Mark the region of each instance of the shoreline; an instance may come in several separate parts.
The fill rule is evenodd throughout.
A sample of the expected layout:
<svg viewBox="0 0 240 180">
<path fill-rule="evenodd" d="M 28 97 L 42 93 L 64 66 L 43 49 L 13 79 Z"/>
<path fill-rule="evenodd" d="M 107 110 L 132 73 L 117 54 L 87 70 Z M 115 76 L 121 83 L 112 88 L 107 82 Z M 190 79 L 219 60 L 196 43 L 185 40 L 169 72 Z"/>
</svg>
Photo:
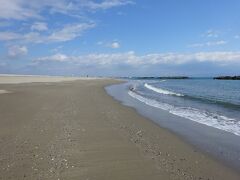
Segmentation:
<svg viewBox="0 0 240 180">
<path fill-rule="evenodd" d="M 219 155 L 222 156 L 222 151 L 216 155 L 213 149 L 211 150 L 204 148 L 209 148 L 209 144 L 204 145 L 198 142 L 196 143 L 194 138 L 199 138 L 198 136 L 194 136 L 191 138 L 189 138 L 189 134 L 187 133 L 182 134 L 182 130 L 176 131 L 170 127 L 165 123 L 159 122 L 159 119 L 166 119 L 166 123 L 168 120 L 168 118 L 173 119 L 177 119 L 175 122 L 182 121 L 188 121 L 189 123 L 185 129 L 191 128 L 196 129 L 200 128 L 199 132 L 200 131 L 206 128 L 208 129 L 203 131 L 208 135 L 217 135 L 221 134 L 221 138 L 225 135 L 229 136 L 225 140 L 234 135 L 235 140 L 239 137 L 231 133 L 227 132 L 194 122 L 184 118 L 173 115 L 163 110 L 158 109 L 152 110 L 157 108 L 146 105 L 139 105 L 143 103 L 128 96 L 130 95 L 125 96 L 124 93 L 119 92 L 124 90 L 121 86 L 120 91 L 115 91 L 109 87 L 127 84 L 128 81 L 116 84 L 105 87 L 106 92 L 116 101 L 121 105 L 131 109 L 136 113 L 143 117 L 164 131 L 166 131 L 177 138 L 180 141 L 184 143 L 195 151 L 200 153 L 214 161 L 221 164 L 226 167 L 231 169 L 236 172 L 239 172 L 239 156 L 235 155 L 236 161 L 234 161 L 238 163 L 233 165 L 231 159 L 229 163 L 229 161 L 223 158 L 219 158 Z M 152 114 L 157 113 L 159 110 L 161 114 L 161 117 L 158 117 Z M 235 143 L 233 142 L 227 145 L 231 145 L 229 148 Z M 183 123 L 179 124 L 183 126 L 187 124 Z M 209 131 L 217 131 L 213 133 L 213 134 Z M 170 124 L 175 123 L 173 122 L 169 122 Z M 217 143 L 214 147 L 217 148 Z M 228 152 L 233 154 L 233 151 Z M 226 154 L 227 157 L 230 154 Z M 239 142 L 239 139 L 236 141 Z M 147 113 L 145 112 L 150 111 Z M 180 128 L 183 129 L 185 128 Z M 222 142 L 217 142 L 220 143 Z"/>
<path fill-rule="evenodd" d="M 138 114 L 135 109 L 124 106 L 110 96 L 106 93 L 104 87 L 111 84 L 119 83 L 119 80 L 99 79 L 85 80 L 68 81 L 53 83 L 39 83 L 19 84 L 0 84 L 0 88 L 12 92 L 12 93 L 0 95 L 0 120 L 0 144 L 2 148 L 0 150 L 0 174 L 3 179 L 12 179 L 21 178 L 30 179 L 37 178 L 52 179 L 56 178 L 65 179 L 77 179 L 81 178 L 100 179 L 201 179 L 239 179 L 240 175 L 235 172 L 231 169 L 213 160 L 184 142 L 179 137 L 164 129 L 158 126 L 151 121 Z"/>
<path fill-rule="evenodd" d="M 108 86 L 106 89 L 107 93 L 111 96 L 122 105 L 133 109 L 137 113 L 144 117 L 153 123 L 157 126 L 164 129 L 168 131 L 177 137 L 179 137 L 182 142 L 183 140 L 186 144 L 203 153 L 212 159 L 221 163 L 228 167 L 233 169 L 239 173 L 240 168 L 240 164 L 239 153 L 240 147 L 239 145 L 240 141 L 239 137 L 231 133 L 198 123 L 194 121 L 177 116 L 166 111 L 161 109 L 150 106 L 136 99 L 129 96 L 128 92 L 128 88 L 129 82 Z"/>
</svg>

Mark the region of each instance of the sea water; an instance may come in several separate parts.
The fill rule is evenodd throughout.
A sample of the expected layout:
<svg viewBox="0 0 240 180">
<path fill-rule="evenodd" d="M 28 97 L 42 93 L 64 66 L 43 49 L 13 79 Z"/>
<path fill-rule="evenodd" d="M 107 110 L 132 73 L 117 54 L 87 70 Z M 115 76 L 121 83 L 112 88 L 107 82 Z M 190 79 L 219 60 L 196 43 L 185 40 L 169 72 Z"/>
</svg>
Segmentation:
<svg viewBox="0 0 240 180">
<path fill-rule="evenodd" d="M 151 120 L 160 126 L 169 130 L 175 134 L 180 136 L 184 140 L 201 150 L 224 162 L 228 165 L 240 171 L 240 81 L 224 80 L 215 80 L 208 78 L 197 78 L 177 80 L 169 79 L 164 80 L 153 78 L 152 80 L 127 78 L 127 82 L 121 84 L 117 84 L 106 87 L 106 91 L 117 100 L 121 102 L 122 104 L 136 109 L 138 113 Z"/>
<path fill-rule="evenodd" d="M 164 110 L 170 113 L 187 119 L 199 123 L 229 132 L 234 134 L 240 136 L 240 81 L 226 80 L 216 80 L 204 78 L 200 79 L 194 79 L 172 80 L 140 80 L 130 81 L 128 95 L 150 106 Z"/>
</svg>

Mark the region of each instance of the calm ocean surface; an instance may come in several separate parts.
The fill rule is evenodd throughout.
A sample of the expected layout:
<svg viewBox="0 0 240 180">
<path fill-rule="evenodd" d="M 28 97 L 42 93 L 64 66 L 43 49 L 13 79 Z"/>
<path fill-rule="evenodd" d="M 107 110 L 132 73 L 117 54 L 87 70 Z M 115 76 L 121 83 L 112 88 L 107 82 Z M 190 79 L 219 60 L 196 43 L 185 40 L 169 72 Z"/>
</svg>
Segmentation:
<svg viewBox="0 0 240 180">
<path fill-rule="evenodd" d="M 240 136 L 240 81 L 204 79 L 196 79 L 174 80 L 134 80 L 130 82 L 128 95 L 150 106 L 167 111 L 172 114 L 203 124 L 232 133 L 236 135 Z"/>
</svg>

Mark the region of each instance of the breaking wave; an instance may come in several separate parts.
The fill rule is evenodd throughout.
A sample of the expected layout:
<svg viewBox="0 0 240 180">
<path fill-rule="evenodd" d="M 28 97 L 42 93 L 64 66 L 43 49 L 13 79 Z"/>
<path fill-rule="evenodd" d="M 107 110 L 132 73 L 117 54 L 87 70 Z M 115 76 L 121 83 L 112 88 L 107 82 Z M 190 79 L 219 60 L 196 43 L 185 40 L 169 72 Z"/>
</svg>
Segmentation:
<svg viewBox="0 0 240 180">
<path fill-rule="evenodd" d="M 160 102 L 154 99 L 146 98 L 131 90 L 127 92 L 130 96 L 150 106 L 161 109 L 167 111 L 172 114 L 191 120 L 208 126 L 223 130 L 234 134 L 240 136 L 240 122 L 238 122 L 234 119 L 233 118 L 229 118 L 225 116 L 214 113 L 209 112 L 204 110 L 200 110 L 195 108 L 189 107 L 178 107 L 165 103 Z M 149 88 L 149 84 L 144 84 L 148 86 Z"/>
</svg>

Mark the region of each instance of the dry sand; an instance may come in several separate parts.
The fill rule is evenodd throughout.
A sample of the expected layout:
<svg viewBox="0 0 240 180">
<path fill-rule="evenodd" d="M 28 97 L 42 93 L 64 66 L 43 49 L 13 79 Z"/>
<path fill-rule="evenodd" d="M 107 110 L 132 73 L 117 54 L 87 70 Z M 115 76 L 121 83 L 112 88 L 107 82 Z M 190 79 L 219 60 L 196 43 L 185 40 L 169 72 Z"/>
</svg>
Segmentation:
<svg viewBox="0 0 240 180">
<path fill-rule="evenodd" d="M 98 79 L 100 78 L 82 77 L 73 77 L 55 76 L 47 76 L 29 75 L 14 75 L 0 74 L 0 84 L 15 84 L 24 83 L 41 82 L 47 82 L 45 83 L 52 82 L 61 82 L 68 81 L 81 80 Z"/>
<path fill-rule="evenodd" d="M 99 80 L 80 80 L 71 82 L 45 83 L 11 84 L 0 84 L 0 88 L 12 93 L 0 94 L 0 179 L 44 179 L 111 180 L 123 180 L 186 179 L 240 179 L 239 174 L 206 156 L 182 141 L 178 137 L 159 127 L 137 114 L 133 109 L 123 106 L 106 94 L 103 87 L 108 84 L 118 82 L 113 80 Z"/>
<path fill-rule="evenodd" d="M 11 92 L 4 90 L 2 90 L 0 89 L 0 94 L 9 93 Z"/>
</svg>

